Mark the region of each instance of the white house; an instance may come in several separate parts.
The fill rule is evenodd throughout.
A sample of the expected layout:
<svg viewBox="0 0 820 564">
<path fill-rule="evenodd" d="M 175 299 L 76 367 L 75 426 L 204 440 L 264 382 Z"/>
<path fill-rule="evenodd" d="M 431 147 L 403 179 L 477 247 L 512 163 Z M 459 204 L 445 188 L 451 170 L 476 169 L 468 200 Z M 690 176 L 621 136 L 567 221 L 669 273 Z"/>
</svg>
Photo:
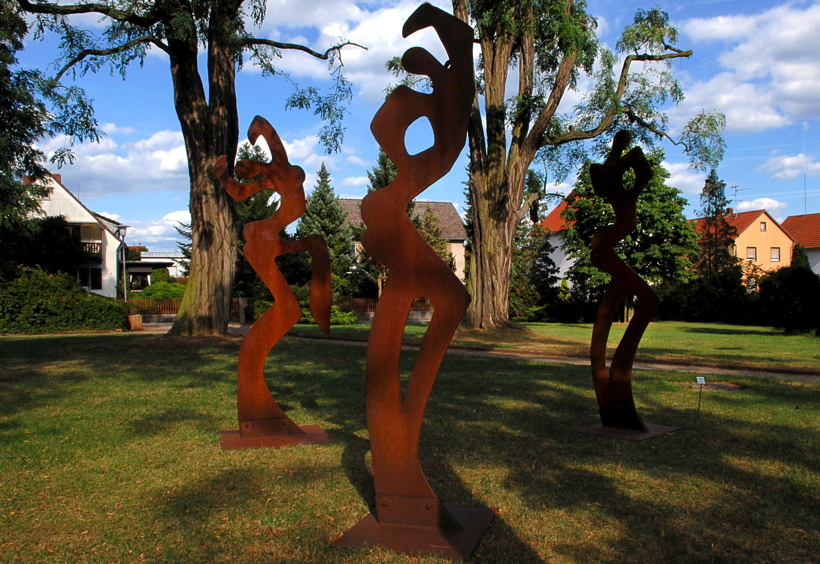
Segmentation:
<svg viewBox="0 0 820 564">
<path fill-rule="evenodd" d="M 51 190 L 50 194 L 41 200 L 40 205 L 47 216 L 62 216 L 68 224 L 72 234 L 80 239 L 88 260 L 78 267 L 75 273 L 79 284 L 87 290 L 96 294 L 109 297 L 116 297 L 118 285 L 120 280 L 121 264 L 124 241 L 125 226 L 116 221 L 91 211 L 61 183 L 61 175 L 53 174 L 44 181 Z"/>
<path fill-rule="evenodd" d="M 550 244 L 555 248 L 550 256 L 554 263 L 558 268 L 557 275 L 560 281 L 566 277 L 566 272 L 570 269 L 576 260 L 570 259 L 562 247 L 563 243 L 561 232 L 571 227 L 560 215 L 567 207 L 567 203 L 563 200 L 553 209 L 541 223 L 542 227 L 547 230 Z"/>
</svg>

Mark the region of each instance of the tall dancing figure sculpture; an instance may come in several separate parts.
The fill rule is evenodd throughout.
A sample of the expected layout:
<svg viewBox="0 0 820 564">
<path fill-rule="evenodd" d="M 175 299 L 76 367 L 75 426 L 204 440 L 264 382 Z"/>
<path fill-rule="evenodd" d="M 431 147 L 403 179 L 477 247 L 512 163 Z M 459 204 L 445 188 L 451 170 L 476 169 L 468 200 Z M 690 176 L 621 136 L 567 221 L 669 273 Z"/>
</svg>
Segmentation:
<svg viewBox="0 0 820 564">
<path fill-rule="evenodd" d="M 590 352 L 593 383 L 599 407 L 602 425 L 584 428 L 586 431 L 638 439 L 668 432 L 674 428 L 645 424 L 637 412 L 632 393 L 632 374 L 634 359 L 643 334 L 659 304 L 658 298 L 650 286 L 617 255 L 614 247 L 635 229 L 637 222 L 637 200 L 652 178 L 652 169 L 640 148 L 636 147 L 623 154 L 632 139 L 628 131 L 620 131 L 615 136 L 611 150 L 604 164 L 590 164 L 590 176 L 594 193 L 612 205 L 616 219 L 612 226 L 595 235 L 592 240 L 591 263 L 597 268 L 611 275 L 611 281 L 599 307 L 593 329 Z M 610 330 L 621 303 L 629 295 L 635 295 L 638 302 L 634 314 L 614 355 L 608 373 L 606 365 L 606 348 Z M 628 168 L 634 171 L 634 183 L 632 189 L 625 189 L 623 179 Z"/>
<path fill-rule="evenodd" d="M 425 94 L 400 85 L 389 95 L 372 122 L 370 131 L 400 171 L 391 184 L 364 197 L 361 214 L 367 228 L 361 241 L 367 251 L 389 269 L 390 274 L 374 315 L 368 346 L 366 374 L 366 400 L 377 508 L 334 544 L 338 546 L 380 545 L 404 552 L 438 552 L 449 557 L 466 557 L 471 553 L 493 515 L 488 508 L 443 506 L 427 481 L 419 463 L 418 443 L 425 408 L 445 352 L 471 299 L 463 285 L 416 230 L 405 212 L 410 201 L 449 171 L 464 146 L 468 121 L 475 93 L 472 56 L 473 30 L 463 21 L 425 3 L 408 18 L 402 31 L 404 37 L 430 26 L 437 32 L 450 60 L 443 65 L 424 49 L 415 46 L 404 53 L 402 64 L 408 72 L 430 76 L 433 93 Z M 434 312 L 417 357 L 404 399 L 401 394 L 399 361 L 403 333 L 412 302 L 417 296 L 430 299 Z M 407 128 L 420 117 L 428 117 L 434 134 L 434 145 L 416 155 L 409 155 L 404 141 Z"/>
<path fill-rule="evenodd" d="M 278 237 L 281 231 L 304 214 L 306 204 L 303 186 L 305 175 L 303 169 L 289 163 L 287 154 L 276 131 L 264 118 L 257 116 L 249 128 L 248 137 L 252 144 L 261 136 L 265 139 L 272 154 L 272 162 L 265 163 L 243 160 L 236 163 L 235 172 L 241 179 L 261 178 L 247 183 L 238 182 L 229 174 L 225 155 L 218 158 L 214 165 L 215 173 L 221 184 L 235 200 L 240 201 L 262 190 L 272 189 L 280 195 L 279 207 L 269 219 L 248 224 L 244 231 L 246 242 L 244 251 L 248 261 L 272 293 L 275 303 L 250 329 L 241 346 L 238 367 L 238 399 L 239 431 L 220 431 L 223 448 L 228 449 L 281 446 L 329 442 L 327 435 L 316 425 L 299 427 L 283 412 L 272 396 L 264 379 L 264 364 L 271 349 L 302 316 L 301 309 L 286 280 L 276 265 L 275 257 L 305 250 L 312 256 L 313 269 L 310 287 L 310 307 L 315 320 L 325 333 L 329 332 L 331 300 L 329 252 L 322 236 L 313 235 L 294 241 L 283 241 Z"/>
</svg>

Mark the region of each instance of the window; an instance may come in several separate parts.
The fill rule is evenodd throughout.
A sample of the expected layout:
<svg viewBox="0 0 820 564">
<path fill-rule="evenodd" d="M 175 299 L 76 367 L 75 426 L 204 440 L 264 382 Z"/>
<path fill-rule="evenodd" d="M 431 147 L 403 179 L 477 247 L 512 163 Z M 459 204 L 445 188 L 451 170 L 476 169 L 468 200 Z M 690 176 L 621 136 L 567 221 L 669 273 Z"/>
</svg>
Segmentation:
<svg viewBox="0 0 820 564">
<path fill-rule="evenodd" d="M 102 269 L 98 268 L 79 268 L 77 271 L 77 278 L 80 286 L 94 290 L 102 290 Z"/>
<path fill-rule="evenodd" d="M 766 222 L 760 222 L 760 231 L 762 232 L 766 232 L 767 230 L 767 226 Z"/>
<path fill-rule="evenodd" d="M 771 262 L 779 262 L 780 260 L 780 248 L 778 247 L 772 247 L 771 250 Z"/>
<path fill-rule="evenodd" d="M 747 260 L 751 261 L 755 261 L 757 260 L 757 256 L 756 247 L 747 247 Z"/>
</svg>

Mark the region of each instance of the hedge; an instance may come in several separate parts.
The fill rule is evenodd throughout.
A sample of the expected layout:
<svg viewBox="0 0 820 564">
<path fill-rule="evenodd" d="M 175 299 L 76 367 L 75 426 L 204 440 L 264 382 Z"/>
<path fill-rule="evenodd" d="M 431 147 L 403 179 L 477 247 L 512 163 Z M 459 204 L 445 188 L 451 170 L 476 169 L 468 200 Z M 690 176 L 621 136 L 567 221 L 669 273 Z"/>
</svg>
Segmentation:
<svg viewBox="0 0 820 564">
<path fill-rule="evenodd" d="M 24 268 L 20 269 L 20 277 L 0 289 L 0 333 L 21 333 L 30 334 L 78 330 L 113 330 L 127 327 L 128 313 L 126 306 L 113 300 L 88 293 L 78 286 L 74 279 L 63 273 L 48 274 L 38 268 Z"/>
</svg>

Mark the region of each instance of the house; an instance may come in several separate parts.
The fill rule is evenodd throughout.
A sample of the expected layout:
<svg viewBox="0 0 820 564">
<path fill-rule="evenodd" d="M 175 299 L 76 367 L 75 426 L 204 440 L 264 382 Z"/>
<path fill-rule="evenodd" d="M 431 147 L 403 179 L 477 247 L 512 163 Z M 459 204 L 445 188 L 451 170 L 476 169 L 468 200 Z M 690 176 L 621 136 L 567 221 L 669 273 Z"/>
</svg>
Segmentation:
<svg viewBox="0 0 820 564">
<path fill-rule="evenodd" d="M 62 216 L 68 224 L 71 234 L 81 241 L 87 260 L 77 268 L 74 274 L 80 286 L 93 293 L 109 297 L 116 297 L 121 273 L 121 260 L 123 256 L 125 231 L 127 227 L 114 220 L 91 211 L 61 183 L 61 175 L 53 174 L 44 180 L 51 191 L 49 195 L 40 200 L 40 207 L 47 216 Z M 29 183 L 30 179 L 25 178 L 23 183 Z"/>
<path fill-rule="evenodd" d="M 766 210 L 759 210 L 736 213 L 732 208 L 728 208 L 724 218 L 729 225 L 735 229 L 735 239 L 730 251 L 733 255 L 764 271 L 769 272 L 791 264 L 791 250 L 795 240 L 773 219 Z M 700 234 L 704 231 L 705 219 L 700 218 L 691 221 L 697 222 L 696 229 Z"/>
<path fill-rule="evenodd" d="M 572 225 L 560 216 L 568 206 L 566 200 L 562 200 L 542 221 L 541 226 L 547 231 L 550 244 L 555 248 L 549 255 L 558 269 L 557 275 L 559 279 L 565 279 L 567 271 L 571 268 L 576 260 L 569 258 L 563 247 L 563 243 L 561 233 Z"/>
<path fill-rule="evenodd" d="M 428 208 L 438 217 L 442 228 L 442 237 L 447 240 L 447 249 L 453 256 L 455 260 L 455 273 L 460 280 L 464 280 L 465 270 L 465 259 L 466 255 L 465 246 L 467 235 L 464 225 L 453 203 L 447 202 L 438 202 L 416 201 L 414 211 L 414 217 L 422 217 Z M 340 204 L 347 214 L 345 223 L 358 227 L 364 225 L 361 216 L 361 199 L 340 199 Z"/>
<path fill-rule="evenodd" d="M 782 226 L 794 240 L 798 244 L 804 247 L 809 259 L 810 266 L 814 273 L 820 275 L 820 213 L 814 213 L 787 217 L 783 222 Z"/>
<path fill-rule="evenodd" d="M 161 268 L 167 269 L 170 277 L 175 279 L 183 276 L 185 258 L 180 250 L 174 251 L 144 251 L 140 252 L 140 261 L 127 261 L 127 270 L 129 274 L 129 287 L 143 287 L 152 284 L 151 275 L 154 270 Z"/>
</svg>

